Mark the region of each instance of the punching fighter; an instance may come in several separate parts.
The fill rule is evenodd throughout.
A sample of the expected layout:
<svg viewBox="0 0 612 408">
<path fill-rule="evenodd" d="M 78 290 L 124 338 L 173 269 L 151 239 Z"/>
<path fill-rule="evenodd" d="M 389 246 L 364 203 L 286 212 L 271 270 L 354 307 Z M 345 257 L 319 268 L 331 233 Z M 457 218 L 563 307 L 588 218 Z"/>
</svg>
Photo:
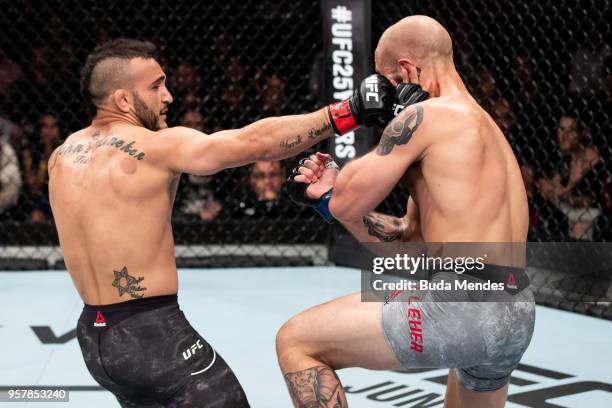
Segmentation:
<svg viewBox="0 0 612 408">
<path fill-rule="evenodd" d="M 166 113 L 173 99 L 166 85 L 166 76 L 155 56 L 155 48 L 151 43 L 119 38 L 98 46 L 87 58 L 81 73 L 81 89 L 94 117 L 89 126 L 72 134 L 51 156 L 49 162 L 49 185 L 51 205 L 65 263 L 76 288 L 85 305 L 77 325 L 77 336 L 87 368 L 98 383 L 114 394 L 123 407 L 248 407 L 247 398 L 234 373 L 210 344 L 189 324 L 177 303 L 178 283 L 171 222 L 172 207 L 181 173 L 210 175 L 224 169 L 259 161 L 280 160 L 294 155 L 336 133 L 346 132 L 361 125 L 371 125 L 389 120 L 395 91 L 387 79 L 378 75 L 368 77 L 350 99 L 308 114 L 263 119 L 243 128 L 206 135 L 196 130 L 183 127 L 166 127 Z M 367 85 L 371 98 L 362 97 Z"/>
</svg>

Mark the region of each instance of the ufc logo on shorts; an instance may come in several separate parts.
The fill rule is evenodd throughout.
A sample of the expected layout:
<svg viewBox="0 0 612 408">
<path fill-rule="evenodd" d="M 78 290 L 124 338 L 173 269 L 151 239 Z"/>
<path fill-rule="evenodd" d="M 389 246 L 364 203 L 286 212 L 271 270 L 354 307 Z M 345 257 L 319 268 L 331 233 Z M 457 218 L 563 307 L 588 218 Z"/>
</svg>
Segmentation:
<svg viewBox="0 0 612 408">
<path fill-rule="evenodd" d="M 192 345 L 192 346 L 182 353 L 184 360 L 188 360 L 191 356 L 195 354 L 198 349 L 202 349 L 203 347 L 199 338 L 196 343 Z"/>
<path fill-rule="evenodd" d="M 366 101 L 369 101 L 372 97 L 375 101 L 379 102 L 378 87 L 378 83 L 376 78 L 368 78 L 366 81 L 366 89 L 370 92 L 366 92 Z"/>
</svg>

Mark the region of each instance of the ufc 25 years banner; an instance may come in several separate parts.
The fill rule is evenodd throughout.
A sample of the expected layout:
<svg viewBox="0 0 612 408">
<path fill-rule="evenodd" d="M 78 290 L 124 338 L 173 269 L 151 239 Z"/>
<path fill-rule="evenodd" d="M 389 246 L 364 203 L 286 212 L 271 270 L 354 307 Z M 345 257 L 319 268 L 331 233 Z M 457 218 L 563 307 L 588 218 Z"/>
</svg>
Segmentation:
<svg viewBox="0 0 612 408">
<path fill-rule="evenodd" d="M 373 73 L 373 55 L 371 47 L 371 0 L 322 0 L 322 13 L 325 77 L 323 88 L 327 104 L 348 98 L 359 85 L 362 79 Z M 374 135 L 371 129 L 361 128 L 343 135 L 336 135 L 331 139 L 329 151 L 341 167 L 349 161 L 366 153 L 373 147 Z M 351 266 L 351 262 L 360 253 L 359 244 L 341 225 L 335 224 L 331 229 L 331 237 L 329 245 L 329 259 L 337 264 Z"/>
<path fill-rule="evenodd" d="M 373 72 L 372 65 L 373 56 L 371 48 L 371 5 L 369 0 L 322 0 L 323 39 L 325 50 L 325 82 L 323 89 L 328 103 L 343 100 L 351 96 L 355 88 L 359 86 L 360 81 Z M 331 141 L 330 151 L 340 166 L 352 159 L 362 155 L 371 149 L 373 142 L 373 132 L 369 129 L 362 128 L 344 135 L 336 135 Z"/>
</svg>

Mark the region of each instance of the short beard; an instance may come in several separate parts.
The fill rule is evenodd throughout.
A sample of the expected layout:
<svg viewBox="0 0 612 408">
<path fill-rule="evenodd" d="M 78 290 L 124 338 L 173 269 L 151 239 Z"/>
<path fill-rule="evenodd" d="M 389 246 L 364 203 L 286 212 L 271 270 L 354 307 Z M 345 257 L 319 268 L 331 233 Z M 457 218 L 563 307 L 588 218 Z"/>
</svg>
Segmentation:
<svg viewBox="0 0 612 408">
<path fill-rule="evenodd" d="M 159 121 L 159 115 L 147 107 L 145 103 L 141 100 L 136 92 L 134 92 L 134 112 L 136 116 L 147 130 L 156 131 L 160 130 Z"/>
</svg>

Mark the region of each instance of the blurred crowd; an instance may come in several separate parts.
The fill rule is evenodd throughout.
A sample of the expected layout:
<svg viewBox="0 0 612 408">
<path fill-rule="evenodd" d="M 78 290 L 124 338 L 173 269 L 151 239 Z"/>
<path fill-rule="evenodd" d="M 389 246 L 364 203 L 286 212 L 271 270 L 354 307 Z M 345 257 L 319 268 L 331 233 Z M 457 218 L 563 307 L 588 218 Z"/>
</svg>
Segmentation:
<svg viewBox="0 0 612 408">
<path fill-rule="evenodd" d="M 457 33 L 457 63 L 473 95 L 504 132 L 517 156 L 529 199 L 530 223 L 529 239 L 539 241 L 568 240 L 611 240 L 612 184 L 610 162 L 612 127 L 612 51 L 608 49 L 580 49 L 574 53 L 567 75 L 572 81 L 563 85 L 557 101 L 547 101 L 550 90 L 540 88 L 550 83 L 542 80 L 542 67 L 547 61 L 539 61 L 527 52 L 519 52 L 497 65 L 472 64 Z M 73 85 L 84 50 L 74 50 L 65 38 L 65 25 L 59 17 L 51 15 L 46 22 L 45 42 L 32 47 L 27 60 L 19 60 L 0 47 L 0 220 L 46 223 L 52 221 L 47 190 L 47 161 L 51 153 L 82 120 L 75 121 L 75 113 L 82 110 L 75 98 Z M 320 52 L 311 52 L 306 75 L 301 74 L 300 84 L 291 81 L 292 66 L 274 70 L 274 64 L 254 64 L 236 51 L 227 35 L 221 32 L 214 35 L 204 63 L 186 56 L 161 61 L 168 75 L 168 84 L 175 101 L 170 108 L 169 124 L 191 127 L 207 133 L 242 126 L 260 118 L 304 111 L 304 97 L 314 107 L 319 98 L 317 84 L 321 75 Z M 229 170 L 213 176 L 182 175 L 174 211 L 176 222 L 212 222 L 226 219 L 291 218 L 311 215 L 289 203 L 282 191 L 289 164 L 281 162 L 258 162 L 244 169 Z M 95 41 L 105 41 L 109 36 L 102 30 Z M 315 53 L 319 62 L 311 61 Z"/>
<path fill-rule="evenodd" d="M 61 74 L 71 71 L 76 72 L 74 53 L 67 44 L 52 40 L 61 30 L 62 23 L 54 17 L 48 29 L 51 33 L 48 47 L 41 46 L 33 48 L 33 64 L 31 71 L 0 53 L 0 220 L 23 221 L 34 223 L 48 223 L 53 220 L 48 197 L 47 162 L 53 150 L 61 144 L 69 132 L 62 124 L 61 112 L 44 111 L 51 103 L 45 103 L 61 86 Z M 169 124 L 186 126 L 208 133 L 243 126 L 259 118 L 294 113 L 299 109 L 291 106 L 286 94 L 285 81 L 279 73 L 266 71 L 258 66 L 247 70 L 238 55 L 233 52 L 224 33 L 214 37 L 215 48 L 213 52 L 217 74 L 215 90 L 221 92 L 214 95 L 205 86 L 202 76 L 204 70 L 187 60 L 181 60 L 173 64 L 162 60 L 168 75 L 168 86 L 176 102 L 169 108 Z M 282 191 L 286 177 L 286 162 L 258 162 L 245 169 L 232 169 L 215 176 L 182 175 L 173 216 L 177 222 L 210 221 L 221 219 L 268 218 L 310 216 L 310 213 L 291 205 Z M 43 111 L 39 117 L 23 115 L 14 101 L 29 98 L 29 103 L 41 106 Z M 51 44 L 56 44 L 58 52 L 53 51 Z M 107 40 L 103 34 L 98 41 Z"/>
<path fill-rule="evenodd" d="M 510 143 L 519 162 L 529 202 L 530 218 L 529 241 L 562 241 L 573 240 L 598 241 L 611 239 L 612 191 L 611 141 L 612 133 L 612 50 L 605 49 L 598 53 L 591 53 L 589 59 L 583 58 L 584 50 L 577 51 L 571 66 L 573 80 L 560 98 L 561 105 L 552 109 L 542 97 L 543 92 L 538 88 L 541 83 L 535 60 L 527 54 L 518 55 L 514 59 L 510 78 L 497 78 L 490 69 L 477 70 L 476 80 L 471 83 L 471 92 L 502 130 Z"/>
<path fill-rule="evenodd" d="M 219 177 L 183 175 L 175 206 L 175 218 L 180 221 L 212 221 L 218 218 L 242 219 L 246 217 L 275 219 L 284 216 L 298 216 L 302 211 L 289 204 L 285 195 L 281 194 L 286 177 L 285 162 L 256 162 L 246 169 L 230 170 Z M 47 175 L 47 162 L 53 150 L 61 144 L 68 133 L 62 128 L 59 114 L 47 112 L 41 115 L 34 126 L 28 127 L 17 125 L 8 118 L 0 116 L 0 218 L 37 223 L 49 222 L 52 216 L 48 198 Z M 289 113 L 290 109 L 285 93 L 285 82 L 276 74 L 267 75 L 259 69 L 251 80 L 246 77 L 246 71 L 238 57 L 230 56 L 220 62 L 224 72 L 222 77 L 224 93 L 220 97 L 224 109 L 230 116 L 241 117 L 244 104 L 252 105 L 257 103 L 260 108 L 259 117 L 276 116 Z M 209 133 L 225 129 L 223 122 L 205 115 L 205 106 L 201 97 L 202 80 L 199 72 L 189 62 L 182 62 L 169 71 L 169 87 L 177 102 L 171 108 L 171 122 Z M 3 74 L 3 66 L 0 62 L 0 78 L 7 78 Z M 12 62 L 4 65 L 19 70 Z M 6 84 L 7 91 L 12 89 L 13 82 Z"/>
</svg>

